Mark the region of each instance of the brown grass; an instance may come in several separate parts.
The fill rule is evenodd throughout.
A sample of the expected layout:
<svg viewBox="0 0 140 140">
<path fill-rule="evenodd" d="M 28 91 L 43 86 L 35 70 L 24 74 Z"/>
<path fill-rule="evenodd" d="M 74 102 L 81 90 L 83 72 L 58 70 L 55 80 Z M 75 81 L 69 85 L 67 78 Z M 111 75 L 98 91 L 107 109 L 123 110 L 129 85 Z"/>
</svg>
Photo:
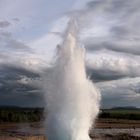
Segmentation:
<svg viewBox="0 0 140 140">
<path fill-rule="evenodd" d="M 96 128 L 140 128 L 140 120 L 130 120 L 116 119 L 98 119 L 95 124 Z"/>
<path fill-rule="evenodd" d="M 16 135 L 18 136 L 0 136 L 0 140 L 48 140 L 44 137 L 46 136 L 20 136 Z"/>
</svg>

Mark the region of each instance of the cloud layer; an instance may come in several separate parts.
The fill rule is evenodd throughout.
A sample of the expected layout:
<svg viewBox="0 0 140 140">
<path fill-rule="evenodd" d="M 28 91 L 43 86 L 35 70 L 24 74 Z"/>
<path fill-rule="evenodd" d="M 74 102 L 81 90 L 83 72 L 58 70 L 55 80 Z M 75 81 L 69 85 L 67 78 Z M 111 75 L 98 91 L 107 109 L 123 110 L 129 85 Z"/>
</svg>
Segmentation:
<svg viewBox="0 0 140 140">
<path fill-rule="evenodd" d="M 79 37 L 80 40 L 84 45 L 87 51 L 86 63 L 87 67 L 87 72 L 92 80 L 97 83 L 98 87 L 100 88 L 103 95 L 102 105 L 106 107 L 112 106 L 123 105 L 123 106 L 128 105 L 136 106 L 140 107 L 139 100 L 140 90 L 139 92 L 140 81 L 139 76 L 140 78 L 140 41 L 139 43 L 140 37 L 140 29 L 139 25 L 140 21 L 140 1 L 138 0 L 130 1 L 132 0 L 110 0 L 112 1 L 106 0 L 103 1 L 101 0 L 88 1 L 86 9 L 82 10 L 78 13 L 79 17 L 78 20 L 81 27 Z M 135 82 L 137 81 L 136 85 L 131 83 Z"/>
<path fill-rule="evenodd" d="M 67 27 L 67 24 L 71 16 L 76 17 L 79 29 L 78 40 L 83 44 L 86 49 L 86 66 L 88 75 L 97 85 L 101 90 L 102 96 L 103 94 L 102 106 L 109 107 L 119 105 L 130 105 L 140 107 L 139 99 L 140 91 L 139 87 L 140 87 L 140 32 L 140 0 L 91 0 L 93 1 L 85 0 L 76 0 L 78 1 L 70 0 L 64 1 L 60 4 L 57 0 L 48 1 L 40 0 L 39 2 L 35 2 L 32 0 L 30 2 L 26 0 L 22 2 L 15 0 L 11 2 L 6 0 L 0 2 L 0 82 L 0 104 L 5 104 L 3 103 L 22 105 L 34 105 L 43 106 L 42 92 L 40 90 L 40 73 L 51 64 L 51 58 L 54 57 L 56 45 L 61 43 L 63 39 L 64 33 Z M 22 13 L 20 9 L 24 9 Z"/>
<path fill-rule="evenodd" d="M 39 81 L 40 77 L 38 73 L 33 72 L 20 67 L 10 66 L 5 65 L 1 65 L 0 72 L 0 105 L 2 105 L 6 103 L 7 105 L 11 105 L 32 106 L 42 106 L 44 105 L 42 92 L 40 89 L 40 85 Z"/>
</svg>

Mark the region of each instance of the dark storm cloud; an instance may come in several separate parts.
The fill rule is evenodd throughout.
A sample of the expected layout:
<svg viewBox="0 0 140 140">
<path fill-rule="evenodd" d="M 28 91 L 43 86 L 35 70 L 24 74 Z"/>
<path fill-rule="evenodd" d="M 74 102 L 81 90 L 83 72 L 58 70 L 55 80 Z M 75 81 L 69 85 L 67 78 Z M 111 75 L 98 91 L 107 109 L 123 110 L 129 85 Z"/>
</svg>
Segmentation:
<svg viewBox="0 0 140 140">
<path fill-rule="evenodd" d="M 124 106 L 124 107 L 128 106 L 137 107 L 139 108 L 140 106 L 139 101 L 140 99 L 138 98 L 137 98 L 134 100 L 126 100 L 123 98 L 119 96 L 117 97 L 112 97 L 114 96 L 110 97 L 106 96 L 102 96 L 102 99 L 101 108 L 109 108 L 116 107 L 120 107 Z M 116 93 L 117 95 L 117 92 Z"/>
<path fill-rule="evenodd" d="M 99 70 L 91 69 L 87 67 L 87 73 L 89 77 L 93 82 L 97 82 L 106 81 L 115 80 L 127 77 L 129 77 L 127 74 L 119 73 L 107 70 Z"/>
<path fill-rule="evenodd" d="M 7 21 L 0 21 L 0 28 L 5 28 L 11 25 L 11 23 Z"/>
<path fill-rule="evenodd" d="M 113 39 L 108 42 L 109 41 L 102 40 L 98 40 L 98 41 L 93 39 L 89 39 L 89 40 L 85 42 L 89 42 L 85 45 L 85 48 L 88 50 L 86 51 L 91 51 L 89 52 L 93 51 L 94 54 L 94 51 L 98 50 L 107 49 L 118 52 L 122 52 L 136 55 L 140 55 L 140 41 L 138 40 L 136 41 L 132 39 L 133 40 L 125 39 L 123 40 L 122 38 L 119 40 L 120 39 L 116 40 L 113 41 Z"/>
<path fill-rule="evenodd" d="M 140 77 L 136 77 L 138 78 L 127 78 L 115 80 L 108 82 L 100 82 L 96 84 L 100 90 L 102 94 L 102 101 L 103 107 L 118 106 L 135 106 L 140 107 L 140 101 L 139 103 L 140 97 Z"/>
<path fill-rule="evenodd" d="M 38 60 L 34 58 L 32 49 L 23 42 L 13 38 L 11 32 L 7 31 L 5 28 L 9 26 L 6 22 L 0 22 L 0 26 L 1 28 L 3 27 L 4 28 L 0 30 L 0 105 L 5 105 L 34 106 L 42 106 L 44 105 L 44 101 L 41 89 L 40 82 L 40 77 L 39 73 L 32 70 L 32 64 L 36 63 Z"/>
<path fill-rule="evenodd" d="M 43 97 L 39 96 L 35 96 L 34 94 L 34 96 L 30 96 L 16 95 L 15 96 L 13 95 L 7 97 L 7 96 L 0 95 L 1 99 L 0 100 L 0 105 L 7 105 L 16 106 L 20 106 L 24 107 L 22 106 L 29 107 L 43 107 L 45 104 Z"/>
<path fill-rule="evenodd" d="M 12 79 L 14 78 L 15 80 L 19 79 L 21 75 L 26 76 L 30 78 L 39 77 L 39 74 L 34 72 L 32 72 L 28 70 L 17 66 L 9 65 L 1 65 L 0 69 L 0 73 L 1 73 L 0 77 L 3 76 L 8 77 Z M 3 72 L 4 74 L 5 75 L 2 74 Z"/>
<path fill-rule="evenodd" d="M 42 104 L 43 106 L 43 96 L 38 83 L 40 82 L 40 76 L 38 73 L 32 72 L 26 69 L 20 67 L 14 66 L 1 65 L 0 68 L 0 105 L 11 105 L 30 106 L 37 106 Z M 37 84 L 35 83 L 38 82 Z"/>
</svg>

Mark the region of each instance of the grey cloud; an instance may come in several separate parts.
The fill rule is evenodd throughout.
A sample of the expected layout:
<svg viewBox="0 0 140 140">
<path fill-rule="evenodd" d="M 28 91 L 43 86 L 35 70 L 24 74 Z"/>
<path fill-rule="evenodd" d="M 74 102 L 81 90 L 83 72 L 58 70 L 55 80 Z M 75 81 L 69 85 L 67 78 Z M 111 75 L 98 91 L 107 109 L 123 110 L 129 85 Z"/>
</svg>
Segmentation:
<svg viewBox="0 0 140 140">
<path fill-rule="evenodd" d="M 34 81 L 38 81 L 39 84 L 40 80 L 40 76 L 39 74 L 28 70 L 20 67 L 14 66 L 0 65 L 0 98 L 0 105 L 12 105 L 29 106 L 27 105 L 33 106 L 37 106 L 42 104 L 43 107 L 43 101 L 44 101 L 41 89 L 41 87 L 37 86 L 36 83 L 34 85 Z"/>
<path fill-rule="evenodd" d="M 140 31 L 139 33 L 140 27 L 139 28 L 140 20 L 140 7 L 139 9 L 140 1 L 138 0 L 133 0 L 135 1 L 127 0 L 123 0 L 125 1 L 119 0 L 114 0 L 110 1 L 106 0 L 102 1 L 103 0 L 94 0 L 96 1 L 91 1 L 86 5 L 89 7 L 85 10 L 87 11 L 80 16 L 85 16 L 79 20 L 84 19 L 88 20 L 84 26 L 81 30 L 83 30 L 83 28 L 92 29 L 95 25 L 95 29 L 99 25 L 95 23 L 98 21 L 100 25 L 105 26 L 108 33 L 102 37 L 95 34 L 92 37 L 92 33 L 90 36 L 85 36 L 85 38 L 83 34 L 83 40 L 82 40 L 88 51 L 106 48 L 111 50 L 123 52 L 137 54 L 135 55 L 140 55 L 140 41 L 139 43 L 140 37 Z M 91 34 L 89 33 L 87 32 L 87 34 Z"/>
<path fill-rule="evenodd" d="M 10 26 L 11 23 L 7 21 L 0 21 L 0 28 L 5 28 L 9 26 Z"/>
<path fill-rule="evenodd" d="M 116 107 L 125 106 L 123 107 L 127 106 L 131 106 L 138 107 L 139 109 L 140 105 L 139 102 L 140 98 L 135 98 L 135 100 L 126 100 L 127 98 L 127 96 L 125 100 L 124 98 L 118 96 L 118 97 L 111 96 L 113 97 L 111 97 L 105 96 L 102 97 L 101 108 L 109 108 Z M 117 95 L 117 92 L 116 93 Z"/>
<path fill-rule="evenodd" d="M 106 48 L 108 48 L 108 49 L 120 52 L 125 52 L 130 54 L 139 55 L 140 55 L 140 49 L 139 44 L 140 42 L 137 43 L 137 41 L 132 40 L 128 41 L 127 39 L 125 43 L 124 41 L 122 42 L 118 40 L 119 41 L 110 42 L 105 44 Z"/>
<path fill-rule="evenodd" d="M 4 50 L 8 51 L 10 51 L 8 50 L 13 51 L 11 50 L 16 51 L 14 50 L 19 51 L 31 51 L 31 49 L 26 45 L 22 42 L 21 41 L 17 41 L 17 40 L 12 38 L 11 35 L 11 33 L 7 32 L 0 32 L 0 47 L 1 45 L 0 51 L 2 48 L 3 52 Z"/>
<path fill-rule="evenodd" d="M 122 40 L 110 41 L 109 42 L 105 40 L 104 41 L 100 40 L 96 41 L 98 40 L 93 41 L 95 40 L 91 38 L 91 39 L 85 42 L 89 42 L 85 45 L 85 47 L 87 50 L 88 51 L 95 53 L 94 52 L 94 51 L 99 50 L 106 49 L 118 52 L 122 52 L 136 55 L 140 55 L 140 46 L 139 48 L 140 44 L 139 46 L 140 42 L 139 41 L 129 40 L 124 39 L 122 42 Z"/>
<path fill-rule="evenodd" d="M 127 77 L 136 77 L 140 76 L 140 70 L 139 72 L 140 66 L 140 56 L 132 55 L 132 54 L 120 53 L 112 51 L 106 50 L 101 50 L 97 51 L 93 51 L 95 52 L 89 54 L 86 61 L 87 71 L 88 75 L 90 76 L 92 80 L 96 82 L 103 81 L 119 79 Z"/>
<path fill-rule="evenodd" d="M 11 33 L 4 31 L 0 31 L 0 64 L 9 64 L 7 65 L 15 64 L 17 66 L 26 67 L 24 68 L 35 70 L 33 71 L 41 69 L 43 64 L 42 59 L 39 58 L 32 48 L 31 48 L 23 42 L 15 39 L 11 36 Z"/>
<path fill-rule="evenodd" d="M 123 52 L 130 53 L 137 55 L 140 55 L 140 46 L 139 48 L 140 42 L 136 40 L 131 39 L 133 40 L 123 40 L 125 41 L 119 40 L 117 42 L 117 40 L 113 42 L 111 42 L 108 44 L 109 48 L 115 51 Z"/>
<path fill-rule="evenodd" d="M 110 4 L 112 4 L 108 9 L 109 13 L 113 13 L 114 15 L 114 13 L 118 15 L 120 15 L 118 16 L 122 19 L 120 20 L 126 20 L 130 21 L 131 17 L 132 19 L 135 18 L 135 15 L 139 14 L 140 10 L 139 8 L 140 2 L 139 0 L 134 0 L 133 2 L 130 0 L 123 0 L 125 1 L 119 0 L 115 0 Z"/>
<path fill-rule="evenodd" d="M 11 56 L 15 56 L 12 54 L 16 54 L 16 56 L 19 52 L 19 54 L 23 53 L 27 53 L 27 54 L 32 52 L 31 48 L 28 46 L 23 42 L 12 38 L 12 36 L 11 32 L 6 31 L 4 30 L 0 30 L 0 55 L 7 55 L 7 57 Z"/>
<path fill-rule="evenodd" d="M 99 9 L 99 7 L 103 6 L 107 4 L 107 1 L 103 0 L 105 1 L 99 0 L 93 0 L 95 1 L 90 1 L 87 3 L 87 7 L 92 10 Z"/>
<path fill-rule="evenodd" d="M 107 70 L 102 70 L 104 69 L 98 70 L 92 69 L 87 67 L 87 74 L 90 79 L 94 82 L 98 82 L 105 81 L 115 80 L 123 78 L 128 77 L 128 75 L 123 73 L 115 72 L 114 72 L 110 70 L 111 71 Z M 132 75 L 131 77 L 133 77 Z"/>
<path fill-rule="evenodd" d="M 1 35 L 5 37 L 10 37 L 11 35 L 11 33 L 10 32 L 2 31 L 1 33 L 0 31 L 0 35 Z"/>
<path fill-rule="evenodd" d="M 135 106 L 140 107 L 140 102 L 139 104 L 140 96 L 139 88 L 140 86 L 140 77 L 136 77 L 138 78 L 128 78 L 116 80 L 108 82 L 100 82 L 96 84 L 100 90 L 102 94 L 102 104 L 104 107 L 119 106 Z"/>
<path fill-rule="evenodd" d="M 137 13 L 135 12 L 139 12 L 140 10 L 139 8 L 140 2 L 139 0 L 134 0 L 133 2 L 130 0 L 110 0 L 112 1 L 106 0 L 93 0 L 95 1 L 91 1 L 87 3 L 87 6 L 91 9 L 93 10 L 97 8 L 101 5 L 105 5 L 107 6 L 103 7 L 104 8 L 99 10 L 103 10 L 106 14 L 112 15 L 116 15 L 116 17 L 121 19 L 124 20 L 122 19 L 127 19 L 128 16 L 129 18 L 134 16 Z"/>
<path fill-rule="evenodd" d="M 140 83 L 140 77 L 136 77 L 138 78 L 126 78 L 118 80 L 114 81 L 116 80 L 108 82 L 101 82 L 97 84 L 103 87 L 109 88 L 110 87 L 113 89 L 118 89 L 118 87 L 123 88 L 127 89 L 125 90 L 130 90 L 134 91 L 134 89 L 139 87 Z"/>
<path fill-rule="evenodd" d="M 5 76 L 9 76 L 7 77 L 11 76 L 11 78 L 16 78 L 14 79 L 20 78 L 21 75 L 24 75 L 30 78 L 39 77 L 39 74 L 31 71 L 24 68 L 12 65 L 8 65 L 4 64 L 6 65 L 0 65 L 1 66 L 0 69 L 1 76 L 0 77 L 3 76 L 2 73 L 4 73 L 4 77 Z"/>
<path fill-rule="evenodd" d="M 127 34 L 131 32 L 126 28 L 121 26 L 117 26 L 117 25 L 111 28 L 112 35 L 113 33 L 116 37 L 119 36 L 119 38 L 122 37 L 129 35 Z"/>
<path fill-rule="evenodd" d="M 0 55 L 0 59 L 6 59 L 7 56 L 5 54 L 1 53 Z"/>
<path fill-rule="evenodd" d="M 13 18 L 14 21 L 19 22 L 21 20 L 18 18 Z"/>
<path fill-rule="evenodd" d="M 10 39 L 6 41 L 6 43 L 5 47 L 11 48 L 12 49 L 21 50 L 25 51 L 23 50 L 29 50 L 27 51 L 31 50 L 28 46 L 23 43 L 19 41 L 17 41 L 13 39 Z"/>
<path fill-rule="evenodd" d="M 105 1 L 100 0 L 96 0 L 88 3 L 87 13 L 85 16 L 89 15 L 88 18 L 89 24 L 85 24 L 85 28 L 90 29 L 95 26 L 93 33 L 85 30 L 85 34 L 81 38 L 81 39 L 90 55 L 87 59 L 87 70 L 91 77 L 96 83 L 101 92 L 102 96 L 102 107 L 104 108 L 108 107 L 108 108 L 116 106 L 135 106 L 140 107 L 140 77 L 140 71 L 139 73 L 140 65 L 140 32 L 139 34 L 140 26 L 139 28 L 140 20 L 140 1 L 138 0 L 130 1 L 132 0 L 110 0 L 112 1 L 104 0 Z M 104 19 L 97 23 L 106 29 L 107 33 L 102 36 L 102 34 L 105 32 L 101 30 L 98 31 L 96 37 L 96 31 L 94 34 L 94 30 L 96 30 L 96 26 L 98 29 L 98 24 L 95 24 L 99 18 Z M 88 60 L 91 60 L 91 65 L 88 64 Z M 86 35 L 90 33 L 90 36 Z M 88 12 L 91 14 L 87 14 Z"/>
<path fill-rule="evenodd" d="M 2 95 L 0 95 L 1 97 L 0 101 L 0 105 L 7 105 L 16 106 L 35 107 L 43 107 L 45 106 L 45 102 L 43 98 L 40 96 L 26 96 L 18 95 L 12 96 L 14 95 L 7 97 L 6 97 Z"/>
</svg>

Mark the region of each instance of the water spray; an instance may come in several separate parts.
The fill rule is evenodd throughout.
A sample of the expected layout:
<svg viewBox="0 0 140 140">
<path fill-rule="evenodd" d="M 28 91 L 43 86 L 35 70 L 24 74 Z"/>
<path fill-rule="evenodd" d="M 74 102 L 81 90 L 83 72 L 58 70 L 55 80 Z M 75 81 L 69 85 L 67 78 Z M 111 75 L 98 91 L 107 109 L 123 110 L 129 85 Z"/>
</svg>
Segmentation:
<svg viewBox="0 0 140 140">
<path fill-rule="evenodd" d="M 57 52 L 57 58 L 55 64 L 43 75 L 44 79 L 44 83 L 45 95 L 47 107 L 47 134 L 48 140 L 90 140 L 89 135 L 89 131 L 94 122 L 95 119 L 99 111 L 100 94 L 98 90 L 91 81 L 87 78 L 85 66 L 85 49 L 81 47 L 77 40 L 77 26 L 75 21 L 71 20 L 68 25 L 68 29 L 67 29 L 63 43 L 57 47 L 58 51 Z"/>
</svg>

